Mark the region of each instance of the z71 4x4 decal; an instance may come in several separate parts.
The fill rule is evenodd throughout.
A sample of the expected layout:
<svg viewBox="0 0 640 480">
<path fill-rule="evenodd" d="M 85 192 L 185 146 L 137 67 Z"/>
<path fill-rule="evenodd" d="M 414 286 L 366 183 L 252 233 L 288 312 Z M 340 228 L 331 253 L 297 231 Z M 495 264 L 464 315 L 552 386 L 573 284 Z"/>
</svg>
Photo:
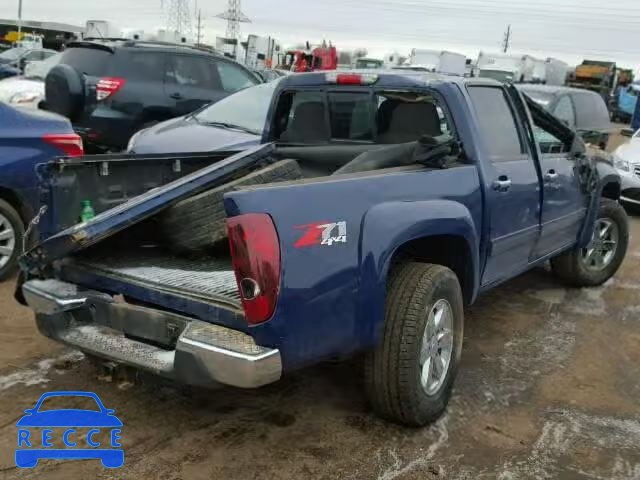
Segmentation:
<svg viewBox="0 0 640 480">
<path fill-rule="evenodd" d="M 302 248 L 316 245 L 331 246 L 335 243 L 347 243 L 346 221 L 340 221 L 338 222 L 320 222 L 304 225 L 295 226 L 296 230 L 306 230 L 302 236 L 297 241 L 294 245 L 295 248 Z"/>
</svg>

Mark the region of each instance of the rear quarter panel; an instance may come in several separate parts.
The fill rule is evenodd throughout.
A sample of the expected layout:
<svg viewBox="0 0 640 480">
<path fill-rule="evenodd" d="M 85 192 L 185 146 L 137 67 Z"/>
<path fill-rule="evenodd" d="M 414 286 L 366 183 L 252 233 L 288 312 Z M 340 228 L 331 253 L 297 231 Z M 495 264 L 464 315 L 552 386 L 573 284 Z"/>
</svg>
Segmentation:
<svg viewBox="0 0 640 480">
<path fill-rule="evenodd" d="M 268 322 L 252 328 L 251 332 L 259 344 L 277 346 L 282 352 L 285 369 L 297 368 L 326 358 L 345 356 L 374 345 L 378 337 L 383 320 L 386 289 L 386 275 L 392 255 L 399 246 L 411 239 L 443 233 L 463 235 L 477 254 L 482 212 L 482 203 L 477 169 L 472 164 L 446 170 L 422 170 L 398 172 L 378 172 L 372 175 L 334 177 L 237 192 L 225 196 L 225 206 L 229 216 L 247 213 L 269 213 L 273 219 L 280 239 L 282 270 L 280 295 L 275 314 Z M 346 226 L 346 242 L 335 241 L 330 245 L 301 241 L 309 232 L 312 225 L 323 225 L 341 222 Z M 335 227 L 333 237 L 340 231 Z"/>
</svg>

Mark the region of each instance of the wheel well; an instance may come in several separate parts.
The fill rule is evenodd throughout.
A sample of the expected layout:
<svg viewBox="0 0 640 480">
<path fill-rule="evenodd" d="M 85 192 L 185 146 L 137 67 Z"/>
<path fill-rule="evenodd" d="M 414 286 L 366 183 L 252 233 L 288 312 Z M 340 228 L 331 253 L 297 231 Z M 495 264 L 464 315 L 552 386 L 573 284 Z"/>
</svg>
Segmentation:
<svg viewBox="0 0 640 480">
<path fill-rule="evenodd" d="M 471 303 L 474 286 L 474 277 L 472 257 L 468 243 L 463 237 L 452 235 L 436 235 L 412 240 L 400 246 L 395 252 L 391 262 L 391 269 L 398 263 L 409 260 L 441 265 L 451 269 L 457 276 L 461 286 L 465 303 Z"/>
<path fill-rule="evenodd" d="M 602 197 L 607 198 L 614 200 L 618 200 L 620 196 L 621 192 L 621 187 L 619 183 L 615 182 L 611 182 L 606 184 L 603 188 L 602 193 Z"/>
<path fill-rule="evenodd" d="M 25 226 L 29 222 L 32 217 L 32 213 L 30 209 L 15 192 L 9 189 L 0 186 L 0 198 L 8 203 L 15 209 L 22 219 Z"/>
</svg>

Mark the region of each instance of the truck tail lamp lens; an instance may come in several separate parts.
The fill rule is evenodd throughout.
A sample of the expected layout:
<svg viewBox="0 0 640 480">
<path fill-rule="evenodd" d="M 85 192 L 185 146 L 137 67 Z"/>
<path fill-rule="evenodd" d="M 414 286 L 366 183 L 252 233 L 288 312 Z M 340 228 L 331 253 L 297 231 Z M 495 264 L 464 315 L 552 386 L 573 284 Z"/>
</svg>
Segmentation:
<svg viewBox="0 0 640 480">
<path fill-rule="evenodd" d="M 278 298 L 280 282 L 280 253 L 279 242 L 276 230 L 270 216 L 266 214 L 246 214 L 227 219 L 228 236 L 234 272 L 247 322 L 252 325 L 261 323 L 269 319 L 273 315 Z"/>
<path fill-rule="evenodd" d="M 43 141 L 59 149 L 67 156 L 72 157 L 76 157 L 84 155 L 83 144 L 81 137 L 76 134 L 49 134 L 42 137 Z"/>
<path fill-rule="evenodd" d="M 118 91 L 124 85 L 126 81 L 121 78 L 109 77 L 103 77 L 99 79 L 96 85 L 96 95 L 97 101 L 101 101 L 105 100 Z"/>
<path fill-rule="evenodd" d="M 331 73 L 326 74 L 326 81 L 329 83 L 333 83 L 339 85 L 371 85 L 377 82 L 379 76 L 375 74 L 364 74 L 342 73 L 331 72 Z"/>
</svg>

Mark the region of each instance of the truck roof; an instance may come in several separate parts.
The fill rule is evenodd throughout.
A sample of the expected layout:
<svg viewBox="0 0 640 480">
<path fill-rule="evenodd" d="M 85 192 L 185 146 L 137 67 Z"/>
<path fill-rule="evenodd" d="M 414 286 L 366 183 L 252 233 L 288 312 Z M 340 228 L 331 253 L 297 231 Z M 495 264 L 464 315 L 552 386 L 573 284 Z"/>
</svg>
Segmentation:
<svg viewBox="0 0 640 480">
<path fill-rule="evenodd" d="M 374 75 L 378 78 L 371 86 L 390 88 L 419 88 L 427 85 L 442 84 L 446 83 L 462 85 L 472 84 L 493 85 L 502 85 L 498 81 L 485 78 L 471 78 L 420 71 L 416 72 L 405 70 L 387 70 L 376 69 L 372 70 L 353 70 L 301 73 L 285 77 L 280 84 L 280 88 L 293 88 L 329 85 L 337 83 L 331 76 L 340 75 L 354 76 L 363 75 Z"/>
</svg>

